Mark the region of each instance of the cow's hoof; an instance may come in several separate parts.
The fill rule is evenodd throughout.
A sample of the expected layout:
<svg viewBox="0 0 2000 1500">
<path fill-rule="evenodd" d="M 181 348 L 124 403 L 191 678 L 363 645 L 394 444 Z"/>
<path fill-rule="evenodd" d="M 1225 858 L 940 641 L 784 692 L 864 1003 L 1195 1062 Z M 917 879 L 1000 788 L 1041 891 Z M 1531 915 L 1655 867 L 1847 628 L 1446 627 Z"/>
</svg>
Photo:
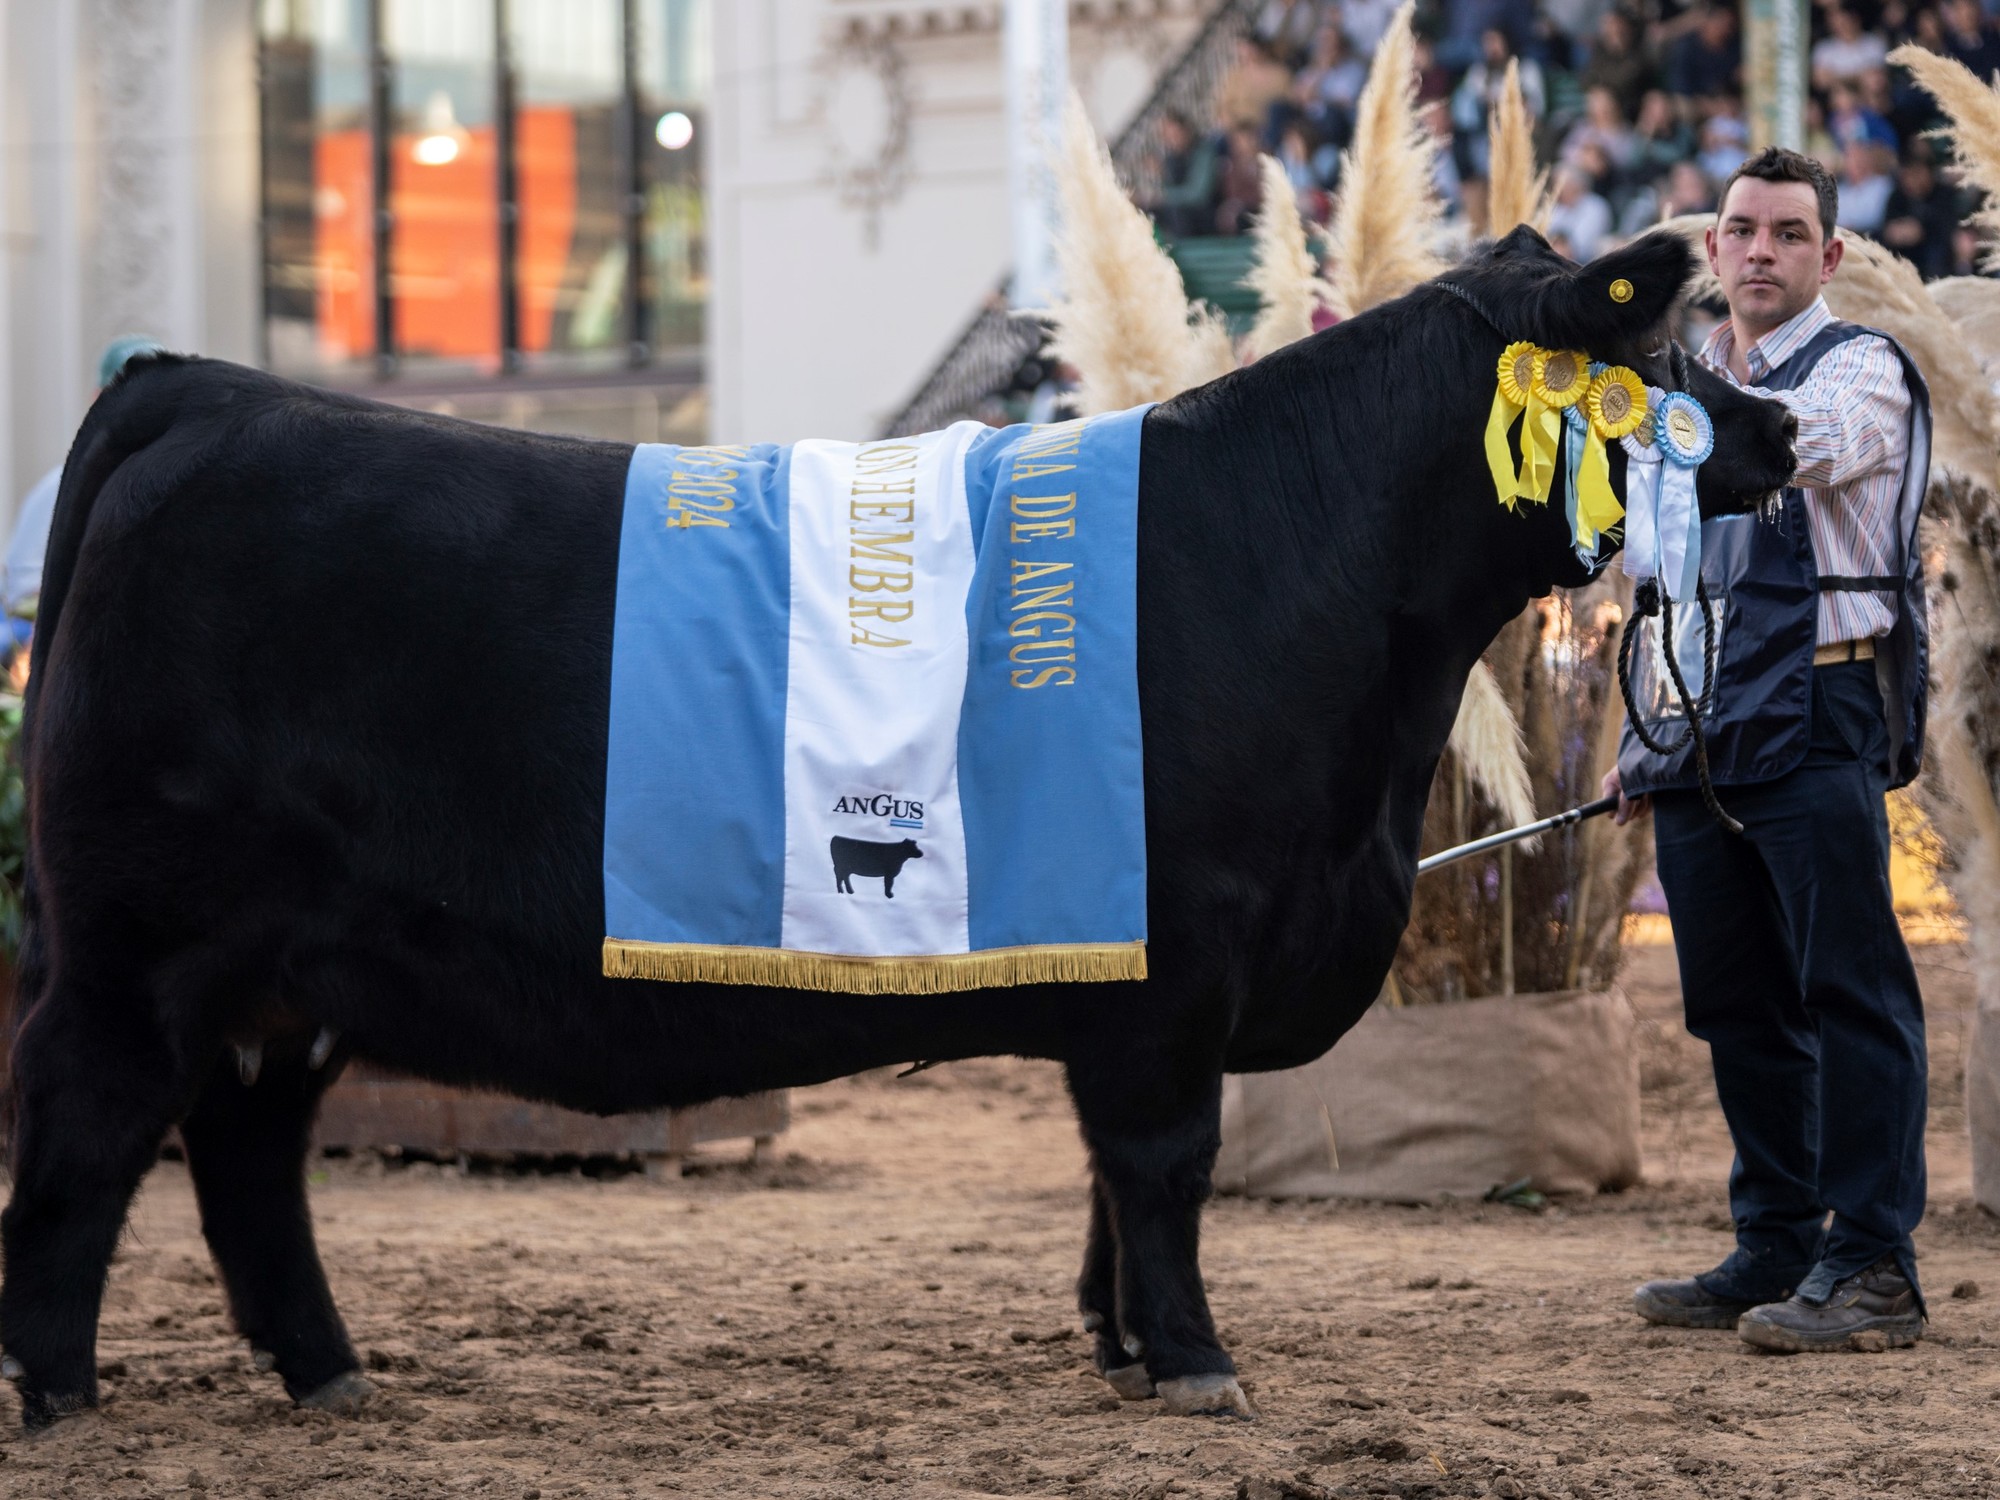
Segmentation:
<svg viewBox="0 0 2000 1500">
<path fill-rule="evenodd" d="M 330 1380 L 297 1402 L 301 1408 L 324 1411 L 341 1416 L 354 1416 L 380 1389 L 357 1371 L 348 1371 Z"/>
<path fill-rule="evenodd" d="M 1235 1377 L 1227 1374 L 1204 1374 L 1165 1380 L 1158 1383 L 1157 1392 L 1168 1414 L 1180 1416 L 1229 1416 L 1254 1421 L 1256 1413 Z"/>
<path fill-rule="evenodd" d="M 97 1402 L 88 1394 L 47 1395 L 22 1390 L 22 1424 L 27 1433 L 38 1435 L 60 1428 L 66 1430 L 80 1426 L 80 1419 L 97 1416 Z"/>
<path fill-rule="evenodd" d="M 1153 1398 L 1156 1393 L 1154 1385 L 1143 1364 L 1135 1363 L 1110 1369 L 1104 1372 L 1104 1377 L 1121 1399 L 1127 1401 L 1141 1401 Z"/>
</svg>

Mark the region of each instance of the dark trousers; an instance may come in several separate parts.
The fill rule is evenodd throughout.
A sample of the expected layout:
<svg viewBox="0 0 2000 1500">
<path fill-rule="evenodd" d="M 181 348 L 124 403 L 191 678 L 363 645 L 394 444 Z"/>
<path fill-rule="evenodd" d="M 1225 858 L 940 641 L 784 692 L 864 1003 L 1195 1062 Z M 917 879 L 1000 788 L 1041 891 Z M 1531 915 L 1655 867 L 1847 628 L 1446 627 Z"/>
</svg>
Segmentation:
<svg viewBox="0 0 2000 1500">
<path fill-rule="evenodd" d="M 1927 1067 L 1922 1004 L 1914 970 L 1893 913 L 1888 875 L 1889 837 L 1883 798 L 1890 778 L 1887 733 L 1872 662 L 1814 669 L 1811 747 L 1799 768 L 1767 784 L 1719 789 L 1720 801 L 1746 828 L 1741 838 L 1715 824 L 1694 791 L 1656 795 L 1658 870 L 1672 920 L 1689 1030 L 1710 1045 L 1717 1089 L 1737 1153 L 1729 1187 L 1738 1250 L 1703 1282 L 1719 1294 L 1766 1301 L 1795 1289 L 1821 1299 L 1834 1281 L 1891 1254 L 1915 1284 L 1911 1234 L 1924 1209 Z"/>
</svg>

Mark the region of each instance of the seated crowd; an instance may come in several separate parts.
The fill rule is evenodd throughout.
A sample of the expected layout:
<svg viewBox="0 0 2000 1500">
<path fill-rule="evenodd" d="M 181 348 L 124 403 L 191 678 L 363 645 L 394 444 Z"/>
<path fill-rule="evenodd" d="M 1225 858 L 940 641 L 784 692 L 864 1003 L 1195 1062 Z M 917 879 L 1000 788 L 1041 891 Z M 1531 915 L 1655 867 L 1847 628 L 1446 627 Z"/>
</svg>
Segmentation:
<svg viewBox="0 0 2000 1500">
<path fill-rule="evenodd" d="M 1713 210 L 1717 187 L 1750 151 L 1743 95 L 1743 48 L 1737 6 L 1689 0 L 1435 0 L 1418 12 L 1419 107 L 1438 144 L 1437 185 L 1452 214 L 1472 233 L 1485 229 L 1487 121 L 1511 60 L 1517 60 L 1525 104 L 1535 123 L 1539 158 L 1554 167 L 1550 237 L 1566 254 L 1585 261 L 1670 215 Z M 1972 202 L 1930 132 L 1940 121 L 1932 99 L 1885 58 L 1904 41 L 1955 57 L 1985 79 L 2000 67 L 2000 30 L 1978 0 L 1813 0 L 1807 150 L 1824 161 L 1839 183 L 1839 221 L 1908 257 L 1925 278 L 1973 273 L 1981 245 L 1964 220 Z M 1212 121 L 1170 117 L 1161 128 L 1156 190 L 1147 206 L 1168 239 L 1245 233 L 1261 201 L 1260 154 L 1271 154 L 1282 164 L 1306 218 L 1323 223 L 1329 214 L 1371 57 L 1396 8 L 1396 0 L 1266 0 L 1220 89 Z"/>
</svg>

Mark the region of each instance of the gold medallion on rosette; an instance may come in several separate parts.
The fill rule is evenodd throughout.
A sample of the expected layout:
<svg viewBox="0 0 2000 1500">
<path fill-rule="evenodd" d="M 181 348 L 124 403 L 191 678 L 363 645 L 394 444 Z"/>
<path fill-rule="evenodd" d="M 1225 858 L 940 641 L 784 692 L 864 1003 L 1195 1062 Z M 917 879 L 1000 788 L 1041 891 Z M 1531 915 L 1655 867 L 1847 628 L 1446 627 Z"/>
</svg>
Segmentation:
<svg viewBox="0 0 2000 1500">
<path fill-rule="evenodd" d="M 1532 366 L 1531 393 L 1547 406 L 1558 409 L 1569 408 L 1583 398 L 1589 382 L 1589 362 L 1587 356 L 1577 351 L 1543 349 L 1536 352 Z"/>
<path fill-rule="evenodd" d="M 1585 411 L 1594 432 L 1605 441 L 1614 441 L 1638 430 L 1645 424 L 1649 411 L 1649 401 L 1645 382 L 1628 367 L 1614 366 L 1603 370 L 1592 380 L 1585 394 Z"/>
</svg>

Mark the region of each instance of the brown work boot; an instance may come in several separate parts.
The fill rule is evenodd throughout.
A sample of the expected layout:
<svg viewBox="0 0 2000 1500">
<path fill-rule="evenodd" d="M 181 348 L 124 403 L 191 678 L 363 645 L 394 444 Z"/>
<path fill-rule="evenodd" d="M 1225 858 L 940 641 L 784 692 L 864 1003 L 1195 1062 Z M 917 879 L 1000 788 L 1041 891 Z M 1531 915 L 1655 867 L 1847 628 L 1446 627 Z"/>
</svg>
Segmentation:
<svg viewBox="0 0 2000 1500">
<path fill-rule="evenodd" d="M 1682 1328 L 1724 1330 L 1736 1328 L 1739 1317 L 1757 1304 L 1723 1297 L 1706 1289 L 1698 1277 L 1680 1280 L 1665 1279 L 1646 1282 L 1634 1290 L 1633 1297 L 1634 1310 L 1650 1323 Z"/>
<path fill-rule="evenodd" d="M 1893 1257 L 1884 1257 L 1864 1270 L 1835 1282 L 1822 1300 L 1809 1300 L 1810 1283 L 1788 1301 L 1762 1305 L 1745 1313 L 1737 1325 L 1740 1336 L 1751 1345 L 1777 1352 L 1808 1352 L 1871 1347 L 1903 1347 L 1915 1343 L 1922 1335 L 1923 1315 L 1915 1288 L 1896 1266 Z"/>
</svg>

